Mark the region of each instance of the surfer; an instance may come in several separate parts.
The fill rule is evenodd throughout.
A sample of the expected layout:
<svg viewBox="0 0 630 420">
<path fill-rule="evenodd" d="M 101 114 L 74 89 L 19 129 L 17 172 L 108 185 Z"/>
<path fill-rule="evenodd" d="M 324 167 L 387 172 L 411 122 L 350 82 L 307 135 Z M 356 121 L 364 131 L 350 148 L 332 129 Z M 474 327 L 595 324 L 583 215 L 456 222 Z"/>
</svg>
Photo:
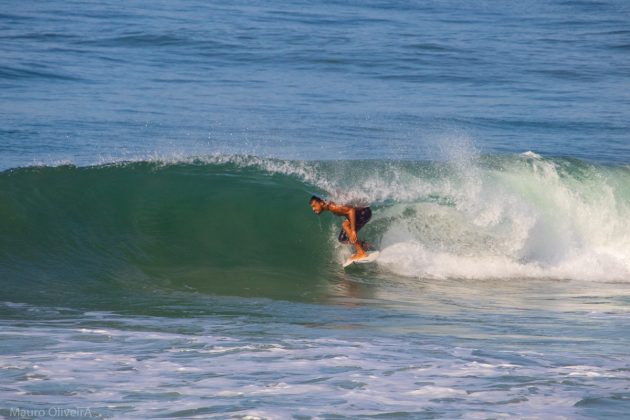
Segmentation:
<svg viewBox="0 0 630 420">
<path fill-rule="evenodd" d="M 340 205 L 331 201 L 327 201 L 317 196 L 312 196 L 309 202 L 313 212 L 318 215 L 327 210 L 336 215 L 345 217 L 346 219 L 342 224 L 342 229 L 337 239 L 342 243 L 351 243 L 355 248 L 357 252 L 350 257 L 352 260 L 362 258 L 366 256 L 365 248 L 369 245 L 366 242 L 358 240 L 357 233 L 371 218 L 371 209 L 368 207 L 356 207 L 345 205 Z"/>
</svg>

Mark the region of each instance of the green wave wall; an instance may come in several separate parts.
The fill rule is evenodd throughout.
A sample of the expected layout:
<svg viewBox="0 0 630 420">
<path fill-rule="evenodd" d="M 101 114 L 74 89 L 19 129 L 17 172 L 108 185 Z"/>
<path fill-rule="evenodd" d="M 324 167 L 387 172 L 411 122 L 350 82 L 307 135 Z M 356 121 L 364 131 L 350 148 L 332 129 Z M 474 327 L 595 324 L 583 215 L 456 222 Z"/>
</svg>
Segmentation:
<svg viewBox="0 0 630 420">
<path fill-rule="evenodd" d="M 282 290 L 295 291 L 314 281 L 330 264 L 327 229 L 310 210 L 308 203 L 309 194 L 304 183 L 292 177 L 229 164 L 169 164 L 142 162 L 81 168 L 72 166 L 23 168 L 0 174 L 0 272 L 4 285 L 1 293 L 6 300 L 63 300 L 80 293 L 90 293 L 92 299 L 110 293 L 141 289 L 167 288 L 179 290 L 194 289 L 208 293 L 243 294 L 264 294 L 266 288 L 273 295 L 283 296 Z"/>
</svg>

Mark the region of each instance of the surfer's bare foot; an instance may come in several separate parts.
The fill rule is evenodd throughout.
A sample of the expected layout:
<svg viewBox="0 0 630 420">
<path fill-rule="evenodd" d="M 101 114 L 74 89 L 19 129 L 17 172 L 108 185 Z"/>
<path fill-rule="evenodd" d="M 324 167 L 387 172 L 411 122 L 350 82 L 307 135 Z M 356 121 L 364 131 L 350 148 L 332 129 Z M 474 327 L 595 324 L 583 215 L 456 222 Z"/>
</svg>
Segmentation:
<svg viewBox="0 0 630 420">
<path fill-rule="evenodd" d="M 360 259 L 366 256 L 367 255 L 363 252 L 358 252 L 354 254 L 349 258 L 353 260 Z"/>
</svg>

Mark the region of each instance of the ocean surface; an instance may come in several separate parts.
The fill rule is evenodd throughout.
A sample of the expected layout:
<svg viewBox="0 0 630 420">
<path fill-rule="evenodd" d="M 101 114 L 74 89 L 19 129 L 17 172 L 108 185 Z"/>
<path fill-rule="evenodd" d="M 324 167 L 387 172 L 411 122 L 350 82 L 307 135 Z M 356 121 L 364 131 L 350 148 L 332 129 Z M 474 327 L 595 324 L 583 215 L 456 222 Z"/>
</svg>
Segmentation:
<svg viewBox="0 0 630 420">
<path fill-rule="evenodd" d="M 12 418 L 483 419 L 630 419 L 630 3 L 624 0 L 424 1 L 37 1 L 4 0 L 0 5 L 0 417 Z M 374 217 L 358 235 L 382 251 L 375 264 L 340 268 L 352 250 L 336 241 L 341 220 L 328 213 L 314 216 L 307 203 L 313 193 L 338 202 L 372 207 Z"/>
</svg>

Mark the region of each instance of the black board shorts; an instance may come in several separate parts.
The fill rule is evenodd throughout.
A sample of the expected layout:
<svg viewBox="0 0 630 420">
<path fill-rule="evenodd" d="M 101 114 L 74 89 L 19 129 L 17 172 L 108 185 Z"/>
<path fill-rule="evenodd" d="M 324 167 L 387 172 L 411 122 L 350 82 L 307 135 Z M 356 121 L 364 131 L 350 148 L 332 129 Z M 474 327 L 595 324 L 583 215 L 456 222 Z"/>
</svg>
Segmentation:
<svg viewBox="0 0 630 420">
<path fill-rule="evenodd" d="M 357 232 L 368 222 L 371 218 L 372 213 L 370 207 L 365 207 L 361 208 L 355 208 L 355 228 Z M 344 230 L 342 229 L 338 237 L 339 242 L 345 243 L 349 243 L 349 239 Z"/>
</svg>

